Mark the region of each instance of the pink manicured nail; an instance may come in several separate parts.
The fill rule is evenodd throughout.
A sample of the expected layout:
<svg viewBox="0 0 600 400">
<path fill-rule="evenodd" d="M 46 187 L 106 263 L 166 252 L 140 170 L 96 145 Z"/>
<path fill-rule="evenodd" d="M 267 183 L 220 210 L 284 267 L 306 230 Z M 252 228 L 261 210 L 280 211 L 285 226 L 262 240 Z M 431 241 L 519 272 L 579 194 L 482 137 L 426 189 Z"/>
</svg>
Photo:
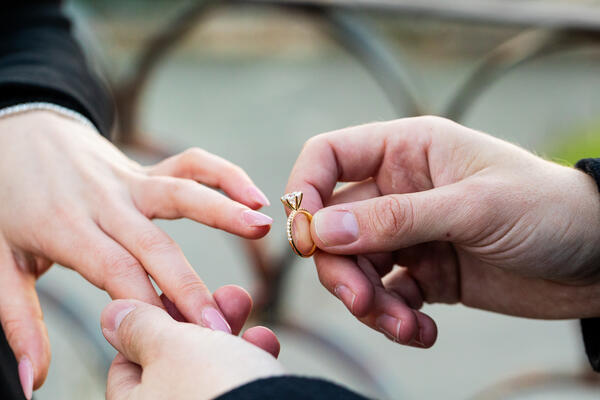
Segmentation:
<svg viewBox="0 0 600 400">
<path fill-rule="evenodd" d="M 18 367 L 18 372 L 21 384 L 25 398 L 29 400 L 32 398 L 33 386 L 33 381 L 34 373 L 32 364 L 30 360 L 27 356 L 23 356 L 19 362 Z"/>
<path fill-rule="evenodd" d="M 358 224 L 356 219 L 353 213 L 349 211 L 337 210 L 324 210 L 316 213 L 313 220 L 316 234 L 321 241 L 328 246 L 332 246 L 348 244 L 357 240 L 359 235 Z"/>
<path fill-rule="evenodd" d="M 232 333 L 231 329 L 229 325 L 220 313 L 216 309 L 211 307 L 208 307 L 203 310 L 202 315 L 203 322 L 205 326 L 213 330 L 222 331 L 228 333 Z"/>
<path fill-rule="evenodd" d="M 401 322 L 400 320 L 387 314 L 382 314 L 375 320 L 377 328 L 390 337 L 390 339 L 395 341 L 399 341 Z"/>
<path fill-rule="evenodd" d="M 273 219 L 259 212 L 252 210 L 248 210 L 243 212 L 243 218 L 246 223 L 247 224 L 252 227 L 257 227 L 271 225 L 273 221 Z"/>
<path fill-rule="evenodd" d="M 352 314 L 353 310 L 354 303 L 356 299 L 356 295 L 349 288 L 344 285 L 339 285 L 334 288 L 334 293 L 345 305 L 349 309 Z"/>
<path fill-rule="evenodd" d="M 247 195 L 253 200 L 263 206 L 268 206 L 271 204 L 266 196 L 261 190 L 254 186 L 253 186 L 247 189 Z"/>
</svg>

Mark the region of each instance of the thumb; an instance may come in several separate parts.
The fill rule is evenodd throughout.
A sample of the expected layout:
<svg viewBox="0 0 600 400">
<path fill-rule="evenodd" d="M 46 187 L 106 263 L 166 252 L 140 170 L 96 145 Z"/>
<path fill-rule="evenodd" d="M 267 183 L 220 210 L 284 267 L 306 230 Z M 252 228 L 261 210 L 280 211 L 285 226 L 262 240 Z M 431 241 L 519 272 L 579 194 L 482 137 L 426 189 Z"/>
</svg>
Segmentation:
<svg viewBox="0 0 600 400">
<path fill-rule="evenodd" d="M 143 367 L 154 360 L 169 341 L 168 336 L 170 331 L 177 327 L 177 322 L 169 316 L 167 312 L 158 307 L 135 300 L 115 300 L 105 307 L 101 316 L 101 325 L 104 336 L 113 347 L 127 359 Z"/>
<path fill-rule="evenodd" d="M 2 296 L 0 303 L 0 319 L 4 333 L 18 363 L 18 374 L 25 398 L 31 399 L 33 389 L 41 386 L 46 377 L 50 361 L 50 346 L 47 331 L 42 318 L 42 312 L 35 288 L 35 277 L 32 273 L 26 272 L 17 266 L 11 252 L 3 242 L 0 251 L 0 266 L 1 270 L 0 283 L 0 292 Z"/>
<path fill-rule="evenodd" d="M 425 242 L 441 240 L 455 240 L 472 217 L 472 207 L 467 206 L 465 192 L 456 184 L 415 193 L 386 195 L 362 201 L 341 204 L 321 209 L 314 215 L 311 225 L 311 235 L 319 249 L 336 254 L 360 254 L 391 251 Z"/>
</svg>

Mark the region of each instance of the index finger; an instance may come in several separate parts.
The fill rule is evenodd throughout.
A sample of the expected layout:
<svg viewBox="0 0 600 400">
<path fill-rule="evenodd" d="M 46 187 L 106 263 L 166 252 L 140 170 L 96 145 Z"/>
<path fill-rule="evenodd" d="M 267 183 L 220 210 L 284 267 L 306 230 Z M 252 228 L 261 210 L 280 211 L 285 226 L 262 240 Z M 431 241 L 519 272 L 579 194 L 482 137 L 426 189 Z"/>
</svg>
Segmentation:
<svg viewBox="0 0 600 400">
<path fill-rule="evenodd" d="M 390 128 L 389 123 L 375 123 L 343 129 L 315 136 L 307 141 L 298 158 L 293 168 L 286 187 L 286 193 L 300 191 L 304 194 L 302 203 L 302 207 L 313 213 L 322 208 L 330 199 L 338 181 L 362 181 L 376 174 L 383 160 L 385 152 L 385 137 Z"/>
<path fill-rule="evenodd" d="M 164 232 L 136 210 L 128 207 L 124 208 L 115 207 L 108 215 L 99 221 L 105 232 L 111 232 L 111 236 L 130 252 L 144 267 L 146 271 L 155 281 L 159 287 L 181 312 L 188 321 L 213 329 L 231 333 L 231 329 L 219 309 L 211 293 L 187 260 L 179 246 Z"/>
</svg>

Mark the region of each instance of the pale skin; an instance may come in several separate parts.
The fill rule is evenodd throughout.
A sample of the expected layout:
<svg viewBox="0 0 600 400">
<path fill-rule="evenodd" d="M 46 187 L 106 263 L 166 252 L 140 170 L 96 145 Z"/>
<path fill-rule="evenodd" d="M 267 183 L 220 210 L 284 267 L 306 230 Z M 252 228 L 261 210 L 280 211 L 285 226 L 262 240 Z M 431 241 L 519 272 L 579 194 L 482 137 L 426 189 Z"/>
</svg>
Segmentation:
<svg viewBox="0 0 600 400">
<path fill-rule="evenodd" d="M 314 257 L 320 280 L 361 321 L 397 342 L 418 347 L 430 347 L 438 334 L 434 322 L 419 310 L 423 302 L 463 303 L 468 306 L 523 317 L 550 319 L 576 318 L 600 316 L 600 245 L 600 196 L 594 180 L 583 172 L 542 159 L 514 145 L 437 117 L 420 117 L 353 127 L 316 136 L 306 143 L 290 175 L 286 192 L 299 190 L 305 193 L 302 206 L 314 214 L 309 234 L 320 249 Z M 340 190 L 334 190 L 337 182 L 347 182 Z"/>
<path fill-rule="evenodd" d="M 32 111 L 0 119 L 0 202 L 0 255 L 2 266 L 0 273 L 0 321 L 17 361 L 26 396 L 30 398 L 32 387 L 38 388 L 45 380 L 50 360 L 50 350 L 48 338 L 35 288 L 36 279 L 55 263 L 71 268 L 115 299 L 134 298 L 162 308 L 162 303 L 150 282 L 149 275 L 176 305 L 188 322 L 231 333 L 231 328 L 214 298 L 175 242 L 152 222 L 153 218 L 172 219 L 185 218 L 250 239 L 260 238 L 268 233 L 272 219 L 256 211 L 269 202 L 242 169 L 223 159 L 199 149 L 192 149 L 151 166 L 142 166 L 128 158 L 93 129 L 64 117 L 45 111 Z"/>
<path fill-rule="evenodd" d="M 214 296 L 232 327 L 233 335 L 201 327 L 193 324 L 177 322 L 160 308 L 136 300 L 117 300 L 108 305 L 103 312 L 101 319 L 102 330 L 106 338 L 119 353 L 112 363 L 108 375 L 106 396 L 107 400 L 163 399 L 203 399 L 214 398 L 246 383 L 260 379 L 284 374 L 283 367 L 276 359 L 279 349 L 279 344 L 274 334 L 265 327 L 248 328 L 241 337 L 236 337 L 250 312 L 251 298 L 239 288 L 230 286 L 216 290 Z"/>
</svg>

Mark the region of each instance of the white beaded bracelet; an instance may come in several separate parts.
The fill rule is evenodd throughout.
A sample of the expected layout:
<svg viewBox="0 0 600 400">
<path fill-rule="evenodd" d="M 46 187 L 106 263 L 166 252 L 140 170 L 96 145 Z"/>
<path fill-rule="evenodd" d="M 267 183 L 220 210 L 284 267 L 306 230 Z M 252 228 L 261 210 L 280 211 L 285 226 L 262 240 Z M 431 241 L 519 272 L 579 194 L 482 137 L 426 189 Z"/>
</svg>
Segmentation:
<svg viewBox="0 0 600 400">
<path fill-rule="evenodd" d="M 0 118 L 1 118 L 30 111 L 48 111 L 53 112 L 61 116 L 71 119 L 91 128 L 95 130 L 96 128 L 90 120 L 81 114 L 68 108 L 51 103 L 43 102 L 30 102 L 28 103 L 23 103 L 14 105 L 0 109 Z"/>
</svg>

